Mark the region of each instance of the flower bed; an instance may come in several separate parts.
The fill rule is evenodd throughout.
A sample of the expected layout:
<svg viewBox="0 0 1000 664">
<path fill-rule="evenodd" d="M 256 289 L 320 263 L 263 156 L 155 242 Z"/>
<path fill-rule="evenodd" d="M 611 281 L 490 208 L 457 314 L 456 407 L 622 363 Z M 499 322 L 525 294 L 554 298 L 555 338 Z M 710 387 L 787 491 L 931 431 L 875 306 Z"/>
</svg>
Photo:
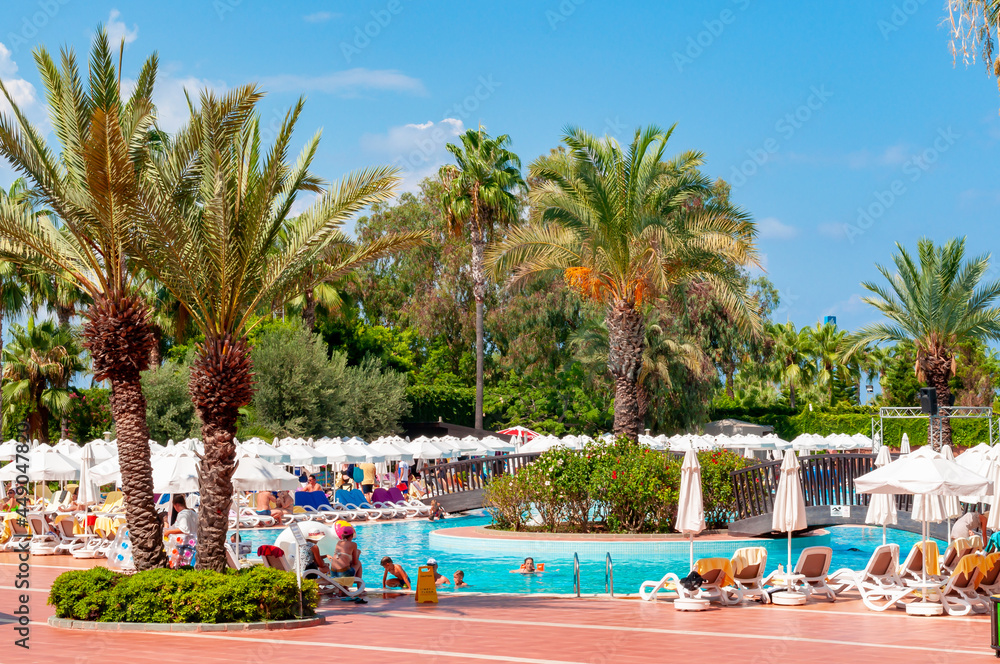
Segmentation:
<svg viewBox="0 0 1000 664">
<path fill-rule="evenodd" d="M 239 571 L 231 570 L 224 573 L 186 569 L 155 569 L 128 575 L 120 574 L 102 567 L 64 573 L 53 582 L 47 603 L 56 606 L 56 618 L 84 621 L 131 623 L 250 623 L 297 619 L 300 604 L 295 574 L 259 566 Z M 315 581 L 305 578 L 302 582 L 302 607 L 304 616 L 314 616 L 318 600 L 318 587 Z"/>
<path fill-rule="evenodd" d="M 510 530 L 526 529 L 533 508 L 546 531 L 577 532 L 643 533 L 672 531 L 677 508 L 681 460 L 676 456 L 654 450 L 623 437 L 610 444 L 590 444 L 582 452 L 558 448 L 548 451 L 533 463 L 514 475 L 498 476 L 487 485 L 484 503 L 492 517 L 494 528 Z M 747 461 L 739 455 L 728 451 L 700 452 L 707 528 L 724 527 L 733 511 L 733 494 L 730 479 L 730 471 L 746 466 Z"/>
</svg>

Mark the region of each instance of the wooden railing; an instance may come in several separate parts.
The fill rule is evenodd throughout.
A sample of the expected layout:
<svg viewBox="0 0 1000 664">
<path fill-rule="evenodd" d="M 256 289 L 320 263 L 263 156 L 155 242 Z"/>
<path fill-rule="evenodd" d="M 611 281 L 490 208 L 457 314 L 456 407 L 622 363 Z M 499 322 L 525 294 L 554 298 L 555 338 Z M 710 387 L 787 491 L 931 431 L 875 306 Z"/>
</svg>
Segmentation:
<svg viewBox="0 0 1000 664">
<path fill-rule="evenodd" d="M 435 465 L 425 466 L 422 470 L 429 497 L 433 497 L 482 490 L 493 477 L 515 473 L 538 458 L 541 453 L 527 453 L 485 457 L 481 457 Z"/>
<path fill-rule="evenodd" d="M 806 506 L 841 505 L 869 505 L 870 495 L 856 492 L 853 479 L 874 469 L 874 454 L 841 453 L 805 456 L 799 459 L 799 474 Z M 733 471 L 731 477 L 735 497 L 736 519 L 746 519 L 773 512 L 774 498 L 780 476 L 781 459 Z M 911 511 L 913 495 L 897 495 L 896 500 L 898 510 Z"/>
</svg>

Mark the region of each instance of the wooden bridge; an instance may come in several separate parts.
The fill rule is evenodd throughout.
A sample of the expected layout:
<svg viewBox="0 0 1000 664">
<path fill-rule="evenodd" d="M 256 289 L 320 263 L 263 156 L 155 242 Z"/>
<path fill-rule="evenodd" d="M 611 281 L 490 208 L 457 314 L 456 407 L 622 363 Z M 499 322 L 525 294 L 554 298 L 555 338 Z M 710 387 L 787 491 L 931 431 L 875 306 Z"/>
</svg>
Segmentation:
<svg viewBox="0 0 1000 664">
<path fill-rule="evenodd" d="M 874 454 L 836 453 L 800 457 L 800 476 L 806 507 L 808 530 L 838 525 L 864 525 L 870 495 L 855 492 L 854 479 L 874 469 Z M 476 458 L 424 467 L 423 471 L 428 490 L 427 502 L 437 500 L 446 512 L 458 512 L 482 508 L 484 488 L 492 478 L 516 472 L 540 457 L 539 453 L 528 453 Z M 742 537 L 771 535 L 773 503 L 780 474 L 781 459 L 739 469 L 731 474 L 734 497 L 734 519 L 729 526 L 729 534 Z M 913 500 L 912 494 L 895 496 L 898 513 L 897 528 L 920 534 L 921 523 L 910 518 Z M 947 540 L 946 523 L 930 524 L 931 536 Z"/>
<path fill-rule="evenodd" d="M 808 530 L 830 526 L 850 524 L 863 525 L 871 495 L 855 491 L 854 479 L 873 470 L 875 455 L 867 453 L 838 453 L 804 456 L 799 459 L 799 474 L 806 506 Z M 774 498 L 780 476 L 781 458 L 735 471 L 731 475 L 735 504 L 735 519 L 729 524 L 729 534 L 736 536 L 758 536 L 771 534 Z M 898 523 L 894 528 L 921 533 L 921 522 L 910 519 L 913 495 L 896 495 Z M 947 540 L 947 522 L 929 525 L 931 536 Z"/>
</svg>

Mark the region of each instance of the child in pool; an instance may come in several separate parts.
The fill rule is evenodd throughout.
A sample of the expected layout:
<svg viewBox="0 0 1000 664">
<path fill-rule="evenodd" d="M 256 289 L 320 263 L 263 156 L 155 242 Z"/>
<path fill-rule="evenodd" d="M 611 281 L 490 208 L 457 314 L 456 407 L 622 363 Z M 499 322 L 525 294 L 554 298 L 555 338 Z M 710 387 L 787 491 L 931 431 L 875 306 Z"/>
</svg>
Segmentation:
<svg viewBox="0 0 1000 664">
<path fill-rule="evenodd" d="M 460 588 L 469 587 L 469 584 L 464 582 L 464 571 L 459 570 L 454 573 L 454 588 Z"/>
</svg>

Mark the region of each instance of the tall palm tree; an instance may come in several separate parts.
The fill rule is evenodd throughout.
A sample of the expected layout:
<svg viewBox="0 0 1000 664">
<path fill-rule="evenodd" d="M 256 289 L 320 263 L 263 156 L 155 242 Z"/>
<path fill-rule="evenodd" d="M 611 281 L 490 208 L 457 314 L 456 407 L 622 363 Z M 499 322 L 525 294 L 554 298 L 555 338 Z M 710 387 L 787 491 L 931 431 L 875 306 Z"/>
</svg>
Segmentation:
<svg viewBox="0 0 1000 664">
<path fill-rule="evenodd" d="M 441 178 L 445 188 L 442 204 L 450 233 L 457 238 L 468 233 L 472 247 L 471 270 L 476 311 L 476 385 L 475 428 L 483 429 L 484 351 L 484 304 L 486 292 L 484 257 L 486 246 L 498 228 L 512 223 L 517 219 L 519 205 L 517 193 L 525 187 L 520 171 L 521 163 L 517 155 L 509 150 L 510 140 L 506 134 L 491 139 L 481 128 L 469 130 L 461 136 L 461 146 L 449 143 L 446 147 L 455 158 L 457 166 L 450 165 L 441 168 Z"/>
<path fill-rule="evenodd" d="M 71 391 L 66 387 L 73 374 L 86 368 L 71 332 L 48 320 L 36 325 L 33 319 L 29 319 L 27 326 L 13 325 L 11 331 L 12 340 L 4 350 L 3 395 L 8 408 L 24 404 L 28 410 L 28 439 L 38 439 L 44 443 L 49 443 L 48 429 L 51 416 L 60 414 L 68 407 Z"/>
<path fill-rule="evenodd" d="M 642 369 L 646 334 L 641 305 L 672 285 L 700 278 L 710 283 L 722 304 L 750 331 L 760 330 L 759 319 L 738 268 L 757 264 L 754 225 L 747 214 L 727 201 L 712 196 L 712 182 L 698 171 L 704 157 L 698 152 L 686 152 L 666 162 L 665 150 L 673 128 L 665 132 L 654 125 L 637 131 L 626 151 L 613 139 L 596 137 L 573 127 L 562 138 L 568 150 L 542 157 L 531 165 L 531 175 L 540 182 L 531 192 L 531 201 L 540 217 L 538 223 L 515 228 L 489 252 L 488 262 L 495 272 L 511 271 L 513 285 L 542 272 L 560 272 L 583 296 L 603 304 L 609 336 L 608 368 L 616 384 L 614 432 L 636 439 L 642 426 L 638 385 Z"/>
<path fill-rule="evenodd" d="M 29 297 L 24 286 L 24 272 L 13 262 L 0 260 L 0 376 L 3 376 L 3 324 L 5 316 L 18 316 L 28 303 Z M 8 204 L 17 205 L 24 201 L 24 194 L 26 187 L 23 179 L 18 178 L 7 191 L 0 189 L 0 199 Z M 4 419 L 4 403 L 1 391 L 0 393 L 0 435 L 2 435 Z M 0 239 L 0 253 L 2 253 L 2 239 Z"/>
<path fill-rule="evenodd" d="M 193 323 L 204 336 L 191 370 L 190 391 L 202 425 L 204 451 L 200 463 L 201 498 L 198 539 L 198 567 L 222 571 L 235 459 L 235 438 L 239 409 L 250 403 L 253 392 L 250 350 L 246 336 L 264 310 L 293 296 L 304 270 L 313 267 L 317 281 L 334 279 L 362 264 L 423 241 L 422 232 L 385 236 L 363 245 L 352 242 L 340 229 L 355 212 L 390 197 L 399 179 L 394 168 L 380 167 L 356 172 L 327 188 L 309 170 L 318 146 L 319 133 L 308 140 L 294 165 L 287 161 L 293 130 L 303 107 L 301 99 L 286 115 L 272 147 L 262 152 L 256 104 L 263 95 L 251 84 L 221 97 L 204 91 L 190 121 L 153 161 L 147 178 L 154 207 L 169 211 L 161 223 L 140 218 L 132 250 L 141 263 L 189 312 Z M 290 218 L 290 211 L 301 191 L 318 193 L 318 198 L 302 215 Z M 328 260 L 317 267 L 320 254 Z"/>
<path fill-rule="evenodd" d="M 965 239 L 952 239 L 937 248 L 930 239 L 919 239 L 917 249 L 919 265 L 907 250 L 897 243 L 898 254 L 893 255 L 896 273 L 881 265 L 876 266 L 890 286 L 867 282 L 861 284 L 873 294 L 863 300 L 878 309 L 889 321 L 866 326 L 852 336 L 850 351 L 873 343 L 912 341 L 916 348 L 916 374 L 919 380 L 936 389 L 939 410 L 951 404 L 949 380 L 955 373 L 958 343 L 975 340 L 985 341 L 1000 339 L 1000 307 L 995 306 L 1000 295 L 1000 281 L 983 282 L 989 267 L 989 253 L 965 260 Z M 950 420 L 942 420 L 942 442 L 949 445 L 951 438 Z M 929 442 L 937 447 L 938 442 L 929 429 Z"/>
<path fill-rule="evenodd" d="M 774 375 L 781 386 L 788 389 L 790 407 L 794 409 L 796 405 L 796 388 L 807 384 L 814 374 L 812 360 L 813 353 L 808 327 L 797 331 L 793 322 L 788 322 L 784 324 L 773 324 L 769 331 L 775 342 L 774 357 Z"/>
<path fill-rule="evenodd" d="M 817 323 L 814 328 L 808 328 L 811 349 L 816 365 L 815 376 L 820 385 L 826 385 L 829 390 L 829 403 L 833 406 L 834 398 L 834 387 L 836 379 L 845 379 L 850 372 L 848 364 L 845 360 L 844 346 L 846 332 L 838 329 L 833 323 Z"/>
<path fill-rule="evenodd" d="M 14 114 L 0 118 L 0 155 L 29 181 L 32 199 L 53 214 L 38 216 L 20 206 L 0 202 L 0 237 L 8 243 L 0 249 L 4 257 L 72 281 L 92 298 L 83 329 L 84 346 L 90 351 L 95 379 L 109 381 L 129 527 L 136 565 L 141 570 L 165 565 L 160 520 L 154 505 L 145 399 L 141 389 L 140 372 L 147 367 L 152 337 L 149 331 L 147 310 L 137 293 L 125 250 L 136 219 L 160 213 L 149 206 L 139 179 L 148 162 L 147 141 L 154 121 L 152 95 L 157 66 L 157 56 L 146 59 L 134 81 L 131 97 L 123 98 L 120 65 L 116 68 L 106 31 L 100 27 L 93 43 L 87 81 L 82 76 L 73 50 L 64 50 L 58 64 L 42 46 L 34 52 L 46 93 L 52 130 L 62 147 L 58 154 L 46 144 L 43 132 L 31 125 L 4 84 L 0 87 Z"/>
</svg>

